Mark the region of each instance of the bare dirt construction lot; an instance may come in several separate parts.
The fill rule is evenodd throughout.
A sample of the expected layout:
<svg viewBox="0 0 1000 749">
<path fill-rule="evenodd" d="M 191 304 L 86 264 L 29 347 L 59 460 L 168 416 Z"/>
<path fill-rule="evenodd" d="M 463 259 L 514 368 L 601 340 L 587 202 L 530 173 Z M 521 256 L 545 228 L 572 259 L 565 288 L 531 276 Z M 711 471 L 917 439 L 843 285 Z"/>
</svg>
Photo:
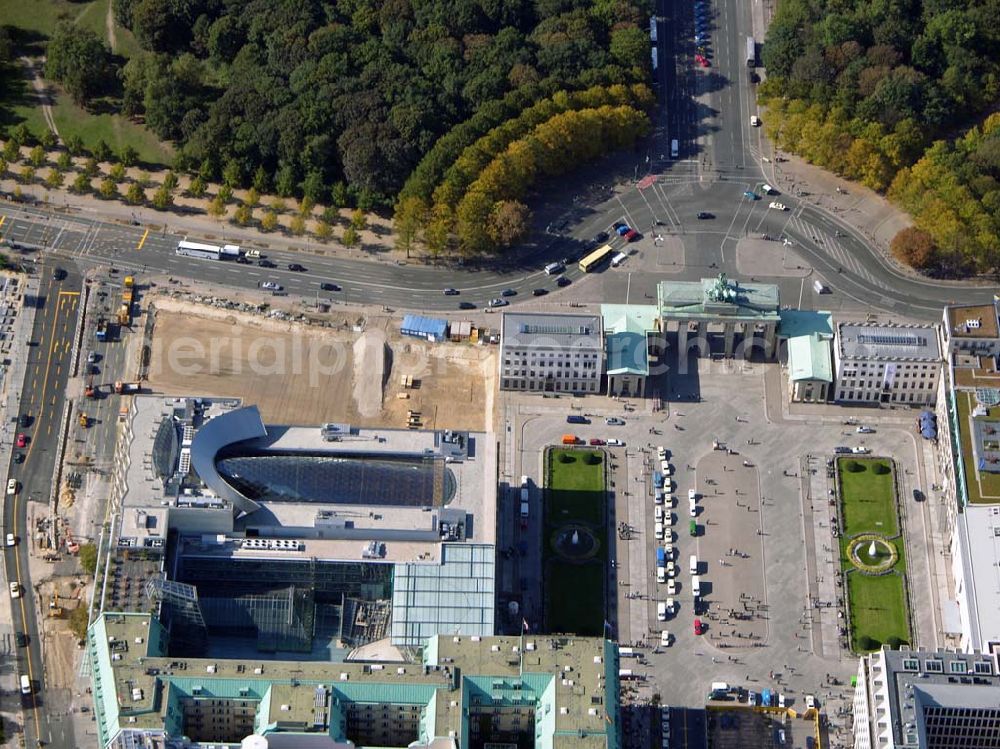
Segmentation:
<svg viewBox="0 0 1000 749">
<path fill-rule="evenodd" d="M 161 394 L 238 397 L 259 407 L 265 422 L 304 425 L 339 421 L 361 426 L 407 427 L 410 411 L 419 412 L 421 428 L 491 429 L 497 348 L 459 343 L 434 344 L 398 335 L 399 320 L 384 316 L 354 315 L 352 319 L 315 316 L 315 320 L 328 325 L 289 321 L 208 306 L 165 296 L 151 299 L 156 311 L 150 348 L 149 377 L 143 387 Z M 412 385 L 403 385 L 403 375 L 412 376 Z"/>
</svg>

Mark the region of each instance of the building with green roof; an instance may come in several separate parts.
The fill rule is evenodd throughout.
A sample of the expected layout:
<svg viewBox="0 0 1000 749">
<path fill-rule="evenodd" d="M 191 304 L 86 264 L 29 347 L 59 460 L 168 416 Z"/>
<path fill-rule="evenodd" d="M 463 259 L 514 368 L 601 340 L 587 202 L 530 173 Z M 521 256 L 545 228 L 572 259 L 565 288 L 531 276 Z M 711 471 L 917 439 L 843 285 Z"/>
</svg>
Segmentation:
<svg viewBox="0 0 1000 749">
<path fill-rule="evenodd" d="M 601 308 L 605 337 L 607 392 L 609 396 L 643 397 L 647 395 L 647 385 L 653 360 L 657 352 L 662 350 L 661 342 L 659 308 L 655 305 L 601 304 Z"/>
<path fill-rule="evenodd" d="M 796 336 L 788 340 L 788 372 L 790 400 L 794 402 L 827 402 L 833 383 L 833 370 L 830 338 L 814 332 L 807 335 Z"/>
<path fill-rule="evenodd" d="M 617 647 L 606 639 L 524 635 L 520 637 L 430 636 L 416 661 L 394 662 L 351 661 L 338 663 L 171 657 L 168 635 L 155 616 L 143 613 L 104 613 L 88 629 L 87 648 L 92 668 L 96 726 L 100 747 L 178 749 L 241 746 L 245 749 L 320 748 L 363 746 L 465 748 L 497 744 L 548 749 L 619 749 L 621 745 Z"/>
</svg>

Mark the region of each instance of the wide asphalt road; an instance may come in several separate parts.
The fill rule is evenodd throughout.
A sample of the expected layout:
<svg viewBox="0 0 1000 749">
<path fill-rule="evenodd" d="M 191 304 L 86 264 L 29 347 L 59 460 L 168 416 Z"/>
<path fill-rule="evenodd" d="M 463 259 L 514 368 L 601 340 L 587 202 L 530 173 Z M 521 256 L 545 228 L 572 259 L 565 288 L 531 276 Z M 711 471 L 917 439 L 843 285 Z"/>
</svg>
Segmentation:
<svg viewBox="0 0 1000 749">
<path fill-rule="evenodd" d="M 57 696 L 45 691 L 37 611 L 47 609 L 46 602 L 37 600 L 29 571 L 28 556 L 33 531 L 28 526 L 28 503 L 46 504 L 49 500 L 58 439 L 80 299 L 80 276 L 71 272 L 62 280 L 55 279 L 51 267 L 40 266 L 39 295 L 32 300 L 37 308 L 28 354 L 19 417 L 27 417 L 27 427 L 20 420 L 15 430 L 27 440 L 24 448 L 14 448 L 8 475 L 19 483 L 17 494 L 4 496 L 3 520 L 6 531 L 14 534 L 18 544 L 4 548 L 5 564 L 11 578 L 20 581 L 23 596 L 12 601 L 15 635 L 26 634 L 28 645 L 17 649 L 18 674 L 28 674 L 33 688 L 33 695 L 23 697 L 26 745 L 35 746 L 38 739 L 67 749 L 74 745 L 72 726 L 68 721 L 52 720 L 56 714 L 65 713 L 64 695 Z"/>
</svg>

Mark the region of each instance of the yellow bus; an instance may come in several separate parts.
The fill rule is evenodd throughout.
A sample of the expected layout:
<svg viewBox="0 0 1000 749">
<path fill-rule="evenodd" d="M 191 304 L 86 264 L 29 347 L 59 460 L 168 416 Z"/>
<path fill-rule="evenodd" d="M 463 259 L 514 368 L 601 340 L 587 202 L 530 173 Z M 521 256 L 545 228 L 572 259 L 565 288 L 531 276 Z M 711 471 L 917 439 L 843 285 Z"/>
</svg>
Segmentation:
<svg viewBox="0 0 1000 749">
<path fill-rule="evenodd" d="M 582 272 L 586 273 L 591 271 L 604 262 L 608 261 L 614 252 L 610 245 L 606 244 L 590 253 L 579 262 L 579 267 Z"/>
</svg>

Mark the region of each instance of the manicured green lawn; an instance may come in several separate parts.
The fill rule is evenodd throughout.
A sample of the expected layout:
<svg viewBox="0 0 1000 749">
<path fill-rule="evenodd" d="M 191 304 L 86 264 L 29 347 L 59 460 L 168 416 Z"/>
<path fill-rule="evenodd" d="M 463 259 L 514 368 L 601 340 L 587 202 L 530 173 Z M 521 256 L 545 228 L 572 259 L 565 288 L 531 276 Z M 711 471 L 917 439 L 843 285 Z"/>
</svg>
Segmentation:
<svg viewBox="0 0 1000 749">
<path fill-rule="evenodd" d="M 552 449 L 551 454 L 551 475 L 548 482 L 546 504 L 546 521 L 550 524 L 561 524 L 573 519 L 595 526 L 604 524 L 604 454 L 598 451 Z M 598 455 L 601 459 L 597 464 L 586 464 L 587 454 Z M 573 460 L 568 463 L 560 463 L 560 455 L 565 455 Z"/>
<path fill-rule="evenodd" d="M 546 627 L 548 631 L 593 636 L 599 636 L 603 633 L 607 561 L 607 533 L 605 525 L 605 503 L 604 452 L 589 450 L 570 450 L 555 448 L 550 451 L 546 479 L 542 554 L 545 577 L 543 582 L 546 599 Z M 567 524 L 579 524 L 589 528 L 600 545 L 599 551 L 592 559 L 579 563 L 567 561 L 558 556 L 550 545 L 558 529 Z M 586 455 L 597 455 L 601 461 L 591 464 L 586 462 Z M 572 458 L 570 462 L 560 462 L 560 454 Z"/>
<path fill-rule="evenodd" d="M 60 134 L 64 140 L 72 135 L 80 135 L 87 149 L 91 149 L 103 138 L 116 154 L 129 144 L 138 152 L 140 161 L 146 164 L 157 165 L 168 165 L 172 157 L 172 148 L 167 144 L 162 144 L 152 132 L 121 115 L 104 113 L 100 114 L 92 114 L 75 105 L 69 95 L 59 92 L 53 110 L 53 117 Z"/>
<path fill-rule="evenodd" d="M 865 532 L 876 532 L 892 537 L 898 533 L 892 472 L 890 462 L 884 459 L 852 457 L 839 458 L 837 462 L 840 480 L 845 533 L 850 536 Z M 856 464 L 863 469 L 856 472 L 847 469 L 850 464 Z M 885 473 L 876 473 L 877 466 L 887 469 Z"/>
<path fill-rule="evenodd" d="M 884 643 L 891 637 L 896 637 L 907 643 L 910 637 L 908 629 L 904 591 L 904 579 L 899 575 L 886 575 L 875 577 L 866 576 L 853 572 L 847 576 L 850 600 L 851 624 L 854 635 L 855 649 L 859 649 L 857 643 L 862 636 L 869 636 L 879 643 Z M 896 569 L 900 571 L 901 567 L 898 563 Z"/>
<path fill-rule="evenodd" d="M 554 633 L 570 633 L 582 636 L 601 636 L 603 632 L 604 612 L 605 567 L 602 554 L 600 562 L 595 560 L 584 564 L 569 564 L 552 558 L 546 566 L 545 586 L 547 593 L 547 630 Z"/>
</svg>

